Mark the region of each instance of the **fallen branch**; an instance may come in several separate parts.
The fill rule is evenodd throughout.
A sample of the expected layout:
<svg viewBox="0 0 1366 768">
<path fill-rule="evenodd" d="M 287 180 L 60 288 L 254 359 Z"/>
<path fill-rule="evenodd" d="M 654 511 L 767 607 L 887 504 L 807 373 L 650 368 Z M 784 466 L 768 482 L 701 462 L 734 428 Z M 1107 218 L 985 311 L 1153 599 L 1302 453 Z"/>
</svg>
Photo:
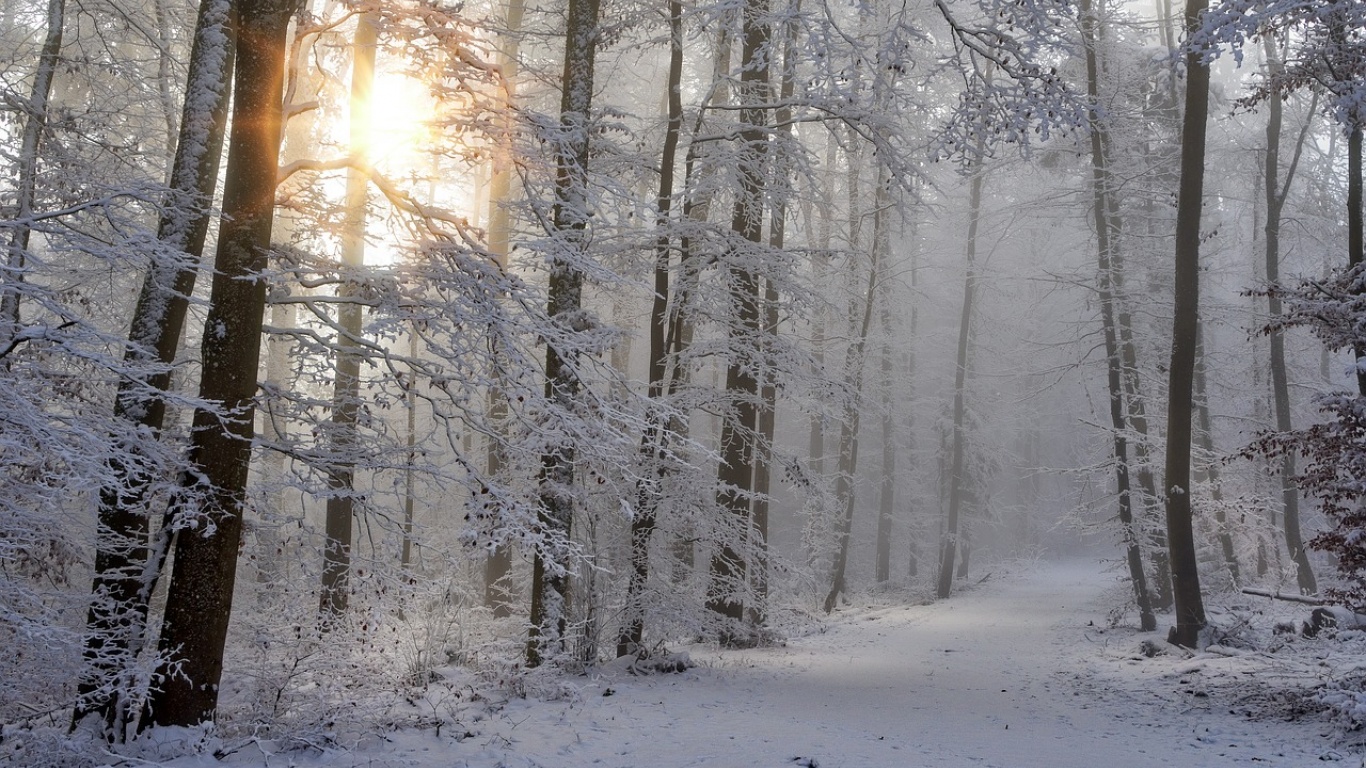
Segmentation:
<svg viewBox="0 0 1366 768">
<path fill-rule="evenodd" d="M 1246 594 L 1265 597 L 1273 599 L 1300 603 L 1308 605 L 1319 606 L 1328 605 L 1327 601 L 1317 597 L 1282 593 L 1278 591 L 1274 591 L 1248 587 L 1250 588 L 1244 588 L 1240 591 Z"/>
</svg>

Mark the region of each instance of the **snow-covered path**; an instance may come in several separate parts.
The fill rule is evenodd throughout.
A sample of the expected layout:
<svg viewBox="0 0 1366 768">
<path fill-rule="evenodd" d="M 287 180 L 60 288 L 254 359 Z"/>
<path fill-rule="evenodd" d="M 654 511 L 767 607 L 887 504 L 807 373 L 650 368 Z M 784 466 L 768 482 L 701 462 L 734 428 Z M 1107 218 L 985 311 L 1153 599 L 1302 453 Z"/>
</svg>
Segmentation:
<svg viewBox="0 0 1366 768">
<path fill-rule="evenodd" d="M 561 702 L 512 699 L 490 718 L 446 728 L 439 738 L 431 731 L 400 734 L 391 743 L 358 745 L 354 752 L 309 758 L 295 755 L 296 764 L 400 766 L 679 768 L 694 766 L 757 768 L 800 765 L 839 768 L 862 766 L 998 766 L 1002 768 L 1112 768 L 1164 766 L 1304 766 L 1338 758 L 1360 766 L 1361 757 L 1328 747 L 1322 722 L 1251 721 L 1236 713 L 1229 686 L 1201 686 L 1212 672 L 1220 681 L 1254 672 L 1225 657 L 1142 659 L 1133 653 L 1142 637 L 1129 630 L 1101 630 L 1109 604 L 1102 594 L 1116 582 L 1093 563 L 1042 564 L 1026 572 L 997 578 L 935 605 L 850 611 L 822 633 L 793 640 L 785 647 L 702 655 L 699 667 L 684 674 L 643 677 L 615 674 L 580 679 L 580 695 Z"/>
</svg>

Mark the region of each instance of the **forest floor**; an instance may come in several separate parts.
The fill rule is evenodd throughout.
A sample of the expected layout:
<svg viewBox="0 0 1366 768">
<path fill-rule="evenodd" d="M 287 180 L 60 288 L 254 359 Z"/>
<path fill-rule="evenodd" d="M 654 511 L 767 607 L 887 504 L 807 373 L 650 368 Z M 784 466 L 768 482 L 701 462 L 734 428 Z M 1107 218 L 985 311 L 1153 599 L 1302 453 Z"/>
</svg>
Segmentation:
<svg viewBox="0 0 1366 768">
<path fill-rule="evenodd" d="M 562 697 L 470 696 L 428 699 L 434 726 L 320 746 L 255 739 L 218 753 L 178 757 L 170 766 L 336 766 L 478 768 L 668 768 L 890 767 L 1110 768 L 1166 766 L 1310 766 L 1324 761 L 1366 766 L 1361 736 L 1344 716 L 1323 706 L 1325 682 L 1359 681 L 1366 666 L 1366 639 L 1361 632 L 1313 640 L 1271 633 L 1271 625 L 1289 615 L 1307 616 L 1308 609 L 1245 596 L 1211 610 L 1212 619 L 1226 632 L 1213 647 L 1193 655 L 1166 645 L 1159 634 L 1109 626 L 1112 607 L 1125 601 L 1122 584 L 1095 562 L 1034 563 L 1000 570 L 944 602 L 910 607 L 868 603 L 849 606 L 778 647 L 739 651 L 689 648 L 694 667 L 682 673 L 639 676 L 616 664 L 570 681 Z M 1150 659 L 1140 652 L 1145 640 L 1161 651 Z"/>
</svg>

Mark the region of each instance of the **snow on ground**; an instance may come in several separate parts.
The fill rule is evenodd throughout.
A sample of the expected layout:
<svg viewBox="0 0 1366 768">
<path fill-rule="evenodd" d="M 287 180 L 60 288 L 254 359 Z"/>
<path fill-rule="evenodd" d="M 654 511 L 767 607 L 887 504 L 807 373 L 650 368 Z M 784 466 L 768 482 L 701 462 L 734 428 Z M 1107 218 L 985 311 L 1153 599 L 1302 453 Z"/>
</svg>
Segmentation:
<svg viewBox="0 0 1366 768">
<path fill-rule="evenodd" d="M 1162 645 L 1159 635 L 1106 627 L 1108 614 L 1123 592 L 1097 562 L 1042 563 L 1005 575 L 1000 573 L 944 602 L 912 607 L 862 606 L 838 612 L 821 630 L 778 647 L 724 652 L 703 648 L 690 650 L 697 666 L 681 674 L 634 676 L 618 665 L 568 682 L 573 692 L 559 700 L 531 698 L 477 699 L 433 699 L 429 705 L 459 718 L 440 729 L 405 730 L 341 747 L 285 749 L 279 742 L 239 742 L 230 756 L 179 757 L 171 766 L 337 766 L 477 768 L 670 768 L 889 767 L 1112 768 L 1166 766 L 1307 766 L 1329 761 L 1366 766 L 1361 748 L 1343 742 L 1339 728 L 1324 713 L 1296 706 L 1293 691 L 1334 675 L 1333 663 L 1309 641 L 1289 640 L 1279 654 L 1220 646 L 1193 656 L 1175 651 L 1147 659 L 1137 651 L 1145 638 Z M 1237 621 L 1237 612 L 1220 614 L 1220 621 Z"/>
</svg>

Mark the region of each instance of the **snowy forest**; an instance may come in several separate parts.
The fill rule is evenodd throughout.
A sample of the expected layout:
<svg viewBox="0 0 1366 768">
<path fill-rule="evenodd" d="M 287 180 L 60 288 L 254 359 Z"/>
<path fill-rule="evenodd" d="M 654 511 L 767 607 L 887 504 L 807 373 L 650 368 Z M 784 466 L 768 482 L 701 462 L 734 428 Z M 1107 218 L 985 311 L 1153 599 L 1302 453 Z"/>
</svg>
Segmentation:
<svg viewBox="0 0 1366 768">
<path fill-rule="evenodd" d="M 578 702 L 686 680 L 690 669 L 740 667 L 890 616 L 989 621 L 1008 605 L 1091 610 L 1077 626 L 1127 665 L 1167 665 L 1175 691 L 1202 665 L 1257 664 L 1226 675 L 1305 682 L 1257 693 L 1262 718 L 1313 718 L 1289 762 L 1344 754 L 1341 739 L 1366 725 L 1366 656 L 1366 501 L 1366 282 L 1362 153 L 1366 111 L 1366 3 L 1346 0 L 690 0 L 0 0 L 0 649 L 0 765 L 138 764 L 182 760 L 361 765 L 413 733 L 446 750 L 443 765 L 590 765 L 588 756 L 509 760 L 515 732 L 484 733 L 517 702 Z M 833 765 L 961 765 L 866 756 Z M 617 759 L 623 765 L 731 765 L 723 762 Z M 775 765 L 832 763 L 779 751 Z M 903 651 L 917 647 L 917 618 L 907 618 Z"/>
</svg>

